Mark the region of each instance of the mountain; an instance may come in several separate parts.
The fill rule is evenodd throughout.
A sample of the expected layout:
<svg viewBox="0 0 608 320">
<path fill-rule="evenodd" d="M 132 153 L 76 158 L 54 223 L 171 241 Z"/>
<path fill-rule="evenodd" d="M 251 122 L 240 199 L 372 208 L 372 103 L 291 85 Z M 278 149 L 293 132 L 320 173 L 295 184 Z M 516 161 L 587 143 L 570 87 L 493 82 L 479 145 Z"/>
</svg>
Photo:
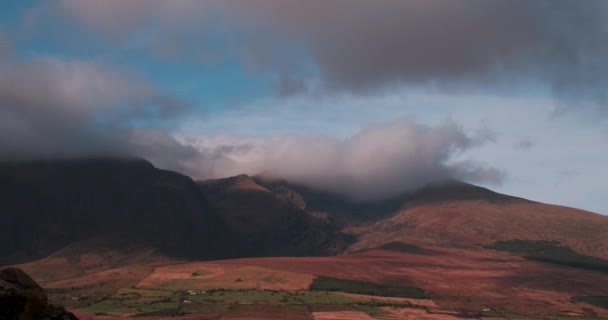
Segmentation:
<svg viewBox="0 0 608 320">
<path fill-rule="evenodd" d="M 358 201 L 342 195 L 327 191 L 292 183 L 285 180 L 272 179 L 262 176 L 257 176 L 253 178 L 256 183 L 279 195 L 300 209 L 314 215 L 328 218 L 341 227 L 347 227 L 381 219 L 394 212 L 400 208 L 407 200 L 407 194 L 389 198 L 370 201 Z"/>
<path fill-rule="evenodd" d="M 335 255 L 345 251 L 350 244 L 354 241 L 353 237 L 341 232 L 339 227 L 330 218 L 305 211 L 296 198 L 290 198 L 284 194 L 275 192 L 258 183 L 245 174 L 233 177 L 199 182 L 199 186 L 213 208 L 226 222 L 231 227 L 233 238 L 233 256 L 304 256 Z"/>
<path fill-rule="evenodd" d="M 58 252 L 68 257 L 75 247 L 82 251 L 104 248 L 113 251 L 136 250 L 174 259 L 206 259 L 265 256 L 325 256 L 378 248 L 402 248 L 411 245 L 474 248 L 510 240 L 552 241 L 582 254 L 599 257 L 608 257 L 608 217 L 580 210 L 540 203 L 500 194 L 484 188 L 457 181 L 448 181 L 386 199 L 363 202 L 337 194 L 284 181 L 245 175 L 197 182 L 181 174 L 159 169 L 143 159 L 96 158 L 92 159 L 0 163 L 0 192 L 3 198 L 0 222 L 0 265 L 13 264 L 39 259 Z"/>
<path fill-rule="evenodd" d="M 215 180 L 197 181 L 177 173 L 158 169 L 144 159 L 92 159 L 43 161 L 0 164 L 0 265 L 17 264 L 48 290 L 48 299 L 54 304 L 63 305 L 88 318 L 107 311 L 128 315 L 175 315 L 182 307 L 180 297 L 188 290 L 236 289 L 309 290 L 316 276 L 336 284 L 375 286 L 397 285 L 424 290 L 431 299 L 427 302 L 438 312 L 460 310 L 477 311 L 487 308 L 542 317 L 547 314 L 602 314 L 606 292 L 605 274 L 608 270 L 608 217 L 586 211 L 540 203 L 497 193 L 481 187 L 458 181 L 447 181 L 385 199 L 363 201 L 282 180 L 243 175 Z M 12 304 L 11 292 L 2 289 L 11 286 L 0 282 L 0 299 Z M 41 304 L 40 310 L 62 313 L 60 308 L 47 309 Z"/>
<path fill-rule="evenodd" d="M 147 251 L 152 250 L 157 255 L 186 259 L 209 259 L 242 256 L 313 255 L 332 255 L 344 252 L 355 238 L 343 233 L 329 220 L 309 214 L 246 176 L 196 183 L 190 178 L 174 172 L 159 169 L 143 159 L 93 158 L 87 159 L 0 163 L 0 192 L 3 197 L 0 228 L 0 265 L 14 264 L 44 258 L 56 252 L 66 253 L 65 248 L 78 248 L 82 251 L 104 248 L 119 251 L 135 247 Z"/>
<path fill-rule="evenodd" d="M 406 193 L 388 199 L 362 202 L 356 201 L 343 196 L 282 181 L 270 180 L 259 177 L 255 180 L 265 187 L 281 195 L 303 210 L 332 218 L 348 233 L 358 238 L 348 251 L 356 251 L 380 247 L 387 244 L 404 243 L 453 247 L 477 247 L 481 245 L 490 245 L 498 241 L 513 240 L 539 240 L 554 241 L 582 253 L 602 257 L 608 257 L 608 217 L 582 210 L 540 203 L 521 198 L 500 194 L 485 188 L 459 181 L 447 181 L 429 185 L 414 192 Z"/>
<path fill-rule="evenodd" d="M 116 244 L 141 243 L 159 248 L 164 254 L 197 258 L 219 255 L 223 249 L 221 239 L 228 234 L 227 229 L 220 218 L 214 214 L 193 180 L 180 174 L 155 168 L 151 163 L 140 159 L 95 159 L 43 161 L 0 164 L 0 193 L 3 197 L 0 230 L 0 264 L 16 263 L 44 257 L 72 243 L 95 238 L 105 239 Z"/>
<path fill-rule="evenodd" d="M 392 242 L 401 242 L 454 247 L 472 247 L 492 244 L 498 241 L 515 240 L 538 240 L 553 241 L 582 253 L 600 257 L 608 257 L 608 216 L 567 207 L 545 204 L 499 194 L 483 188 L 461 182 L 450 182 L 431 186 L 412 194 L 401 208 L 385 218 L 352 230 L 359 240 L 349 249 L 356 250 L 375 247 Z"/>
</svg>

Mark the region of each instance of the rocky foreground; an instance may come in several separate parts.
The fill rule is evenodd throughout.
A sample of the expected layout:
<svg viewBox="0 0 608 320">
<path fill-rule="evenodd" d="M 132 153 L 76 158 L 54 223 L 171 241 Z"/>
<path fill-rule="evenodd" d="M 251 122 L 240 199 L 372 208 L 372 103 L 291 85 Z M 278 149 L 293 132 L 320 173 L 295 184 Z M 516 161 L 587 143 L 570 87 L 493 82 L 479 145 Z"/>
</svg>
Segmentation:
<svg viewBox="0 0 608 320">
<path fill-rule="evenodd" d="M 29 276 L 19 268 L 9 267 L 0 270 L 0 320 L 28 320 L 32 319 L 57 320 L 78 320 L 75 316 L 64 308 L 59 306 L 49 305 L 46 292 Z"/>
</svg>

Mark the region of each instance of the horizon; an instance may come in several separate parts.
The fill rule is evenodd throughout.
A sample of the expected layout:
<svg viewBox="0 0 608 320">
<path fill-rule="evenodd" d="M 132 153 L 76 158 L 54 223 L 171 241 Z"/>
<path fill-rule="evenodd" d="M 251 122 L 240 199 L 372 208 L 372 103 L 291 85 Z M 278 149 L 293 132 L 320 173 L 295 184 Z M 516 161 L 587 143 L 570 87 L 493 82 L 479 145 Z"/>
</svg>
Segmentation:
<svg viewBox="0 0 608 320">
<path fill-rule="evenodd" d="M 0 160 L 74 158 L 97 156 L 136 156 L 150 161 L 157 167 L 179 172 L 198 180 L 267 172 L 288 181 L 360 198 L 391 196 L 446 179 L 461 180 L 508 195 L 608 214 L 608 199 L 602 182 L 608 180 L 608 63 L 608 3 L 598 0 L 579 2 L 574 0 L 508 1 L 457 0 L 449 3 L 438 0 L 301 2 L 288 0 L 220 1 L 34 0 L 2 3 L 0 13 Z"/>
</svg>

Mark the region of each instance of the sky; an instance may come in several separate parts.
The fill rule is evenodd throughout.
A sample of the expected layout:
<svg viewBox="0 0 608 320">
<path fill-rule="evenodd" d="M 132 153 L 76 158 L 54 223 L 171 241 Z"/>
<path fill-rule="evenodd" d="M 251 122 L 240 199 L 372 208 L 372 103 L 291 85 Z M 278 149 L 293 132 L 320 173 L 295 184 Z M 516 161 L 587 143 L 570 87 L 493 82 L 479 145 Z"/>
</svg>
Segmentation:
<svg viewBox="0 0 608 320">
<path fill-rule="evenodd" d="M 608 196 L 604 184 L 608 179 L 608 3 L 601 0 L 373 0 L 76 0 L 30 1 L 0 2 L 0 160 L 66 158 L 100 156 L 134 156 L 146 158 L 158 167 L 177 171 L 198 179 L 220 178 L 240 174 L 261 174 L 347 195 L 359 200 L 377 199 L 415 190 L 428 184 L 450 179 L 459 179 L 511 195 L 608 214 Z"/>
</svg>

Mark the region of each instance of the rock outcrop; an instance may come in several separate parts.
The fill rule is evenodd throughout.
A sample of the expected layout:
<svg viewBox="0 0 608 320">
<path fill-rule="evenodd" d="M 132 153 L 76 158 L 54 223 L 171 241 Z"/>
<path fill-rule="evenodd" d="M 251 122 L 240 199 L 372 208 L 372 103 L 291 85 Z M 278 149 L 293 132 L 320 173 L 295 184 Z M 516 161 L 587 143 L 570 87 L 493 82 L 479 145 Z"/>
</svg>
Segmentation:
<svg viewBox="0 0 608 320">
<path fill-rule="evenodd" d="M 59 306 L 49 305 L 46 293 L 35 281 L 19 268 L 9 267 L 0 270 L 0 320 L 34 320 L 38 319 L 51 320 L 78 320 L 75 316 L 64 308 Z"/>
</svg>

